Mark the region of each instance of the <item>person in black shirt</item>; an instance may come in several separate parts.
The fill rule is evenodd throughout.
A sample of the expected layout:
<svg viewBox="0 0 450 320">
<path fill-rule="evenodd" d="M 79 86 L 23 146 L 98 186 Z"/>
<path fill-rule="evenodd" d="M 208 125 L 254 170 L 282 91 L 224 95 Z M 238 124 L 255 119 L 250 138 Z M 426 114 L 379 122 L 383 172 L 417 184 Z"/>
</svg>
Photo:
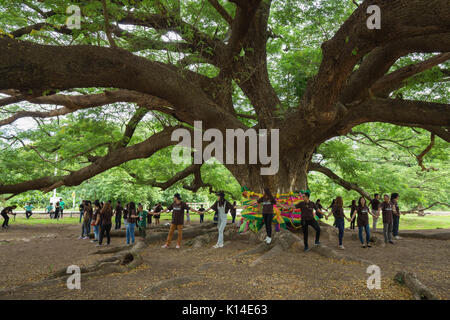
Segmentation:
<svg viewBox="0 0 450 320">
<path fill-rule="evenodd" d="M 304 239 L 304 251 L 306 252 L 310 250 L 308 244 L 308 226 L 311 226 L 315 230 L 316 234 L 315 241 L 315 245 L 320 245 L 320 227 L 318 223 L 314 218 L 314 210 L 323 214 L 323 212 L 319 209 L 317 207 L 315 203 L 309 200 L 309 193 L 304 193 L 304 199 L 306 200 L 300 202 L 295 205 L 295 207 L 301 209 L 301 221 Z"/>
<path fill-rule="evenodd" d="M 59 220 L 60 213 L 61 211 L 61 207 L 59 201 L 57 201 L 55 205 L 55 209 L 54 218 L 55 219 Z"/>
<path fill-rule="evenodd" d="M 370 242 L 370 237 L 369 216 L 370 213 L 373 216 L 372 212 L 369 211 L 369 209 L 366 204 L 366 200 L 364 197 L 360 197 L 358 203 L 356 210 L 353 214 L 351 218 L 353 221 L 356 217 L 356 213 L 357 215 L 357 224 L 359 231 L 359 237 L 362 247 L 362 248 L 371 247 Z M 364 243 L 363 232 L 363 230 L 365 230 L 366 236 L 366 243 Z"/>
<path fill-rule="evenodd" d="M 117 201 L 117 203 L 115 209 L 115 229 L 119 229 L 121 228 L 121 224 L 123 208 L 120 201 Z"/>
<path fill-rule="evenodd" d="M 232 224 L 234 224 L 235 223 L 236 213 L 237 206 L 236 201 L 233 201 L 233 205 L 232 203 L 233 208 L 230 211 L 232 218 Z"/>
<path fill-rule="evenodd" d="M 386 243 L 394 244 L 392 237 L 393 225 L 393 216 L 392 212 L 393 210 L 393 206 L 388 195 L 384 194 L 384 200 L 385 201 L 380 204 L 380 208 L 382 212 L 383 224 L 383 232 L 385 240 L 385 244 Z"/>
<path fill-rule="evenodd" d="M 354 217 L 354 213 L 356 210 L 356 200 L 352 200 L 352 202 L 350 206 L 349 205 L 350 210 L 351 208 L 350 217 L 353 217 L 350 223 L 350 229 L 355 229 L 355 225 L 356 217 Z"/>
<path fill-rule="evenodd" d="M 265 188 L 264 193 L 262 197 L 258 199 L 258 203 L 262 204 L 262 213 L 263 219 L 266 229 L 267 236 L 266 237 L 264 241 L 268 244 L 272 243 L 271 242 L 272 227 L 273 213 L 273 205 L 276 204 L 276 201 L 269 189 L 270 188 Z"/>
<path fill-rule="evenodd" d="M 15 209 L 18 207 L 15 205 L 7 207 L 6 207 L 1 211 L 1 215 L 4 219 L 4 221 L 2 225 L 3 228 L 9 228 L 8 222 L 9 224 L 9 218 L 8 214 L 12 214 L 14 209 Z"/>
<path fill-rule="evenodd" d="M 342 249 L 346 249 L 343 245 L 343 239 L 344 233 L 345 223 L 344 219 L 346 219 L 350 222 L 351 220 L 345 216 L 344 210 L 343 207 L 343 200 L 341 196 L 337 196 L 334 206 L 331 213 L 327 216 L 330 216 L 332 213 L 335 218 L 336 225 L 339 231 L 339 248 Z"/>
<path fill-rule="evenodd" d="M 401 238 L 402 237 L 398 236 L 399 228 L 400 212 L 398 204 L 399 193 L 392 193 L 391 196 L 391 201 L 393 208 L 392 214 L 393 216 L 393 235 L 394 239 L 398 240 L 401 239 Z"/>
<path fill-rule="evenodd" d="M 321 210 L 324 210 L 322 205 L 321 204 L 320 199 L 317 199 L 316 204 L 317 208 Z M 323 215 L 319 212 L 317 211 L 316 213 L 319 219 L 322 219 L 323 217 Z"/>
<path fill-rule="evenodd" d="M 79 223 L 81 223 L 83 219 L 84 213 L 84 208 L 85 202 L 84 200 L 80 203 L 79 208 L 79 214 L 80 212 L 79 219 Z"/>
<path fill-rule="evenodd" d="M 200 223 L 203 223 L 204 221 L 204 213 L 205 209 L 202 204 L 199 209 L 198 208 L 200 219 Z"/>
<path fill-rule="evenodd" d="M 159 225 L 160 223 L 160 215 L 163 208 L 161 203 L 158 203 L 154 208 L 152 214 L 155 220 L 155 225 Z"/>
</svg>

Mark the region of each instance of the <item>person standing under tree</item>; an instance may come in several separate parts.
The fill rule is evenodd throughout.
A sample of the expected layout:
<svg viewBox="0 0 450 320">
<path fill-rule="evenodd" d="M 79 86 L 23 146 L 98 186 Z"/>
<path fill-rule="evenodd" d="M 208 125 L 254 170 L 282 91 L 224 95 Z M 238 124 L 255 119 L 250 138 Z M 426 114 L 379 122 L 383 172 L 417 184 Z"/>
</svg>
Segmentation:
<svg viewBox="0 0 450 320">
<path fill-rule="evenodd" d="M 29 219 L 30 218 L 32 214 L 32 210 L 34 207 L 34 205 L 33 207 L 29 201 L 25 207 L 24 206 L 25 211 L 26 219 Z"/>
<path fill-rule="evenodd" d="M 236 223 L 235 222 L 236 216 L 237 206 L 236 201 L 233 201 L 232 208 L 230 211 L 232 218 L 232 224 Z"/>
<path fill-rule="evenodd" d="M 352 220 L 352 222 L 355 218 L 356 213 L 357 213 L 357 223 L 359 234 L 359 239 L 362 245 L 362 248 L 366 248 L 366 245 L 369 249 L 371 247 L 370 242 L 370 232 L 369 217 L 369 213 L 373 216 L 375 215 L 374 214 L 370 212 L 370 211 L 366 204 L 366 200 L 364 197 L 360 197 L 358 203 L 358 205 L 355 212 L 353 213 Z M 363 229 L 365 230 L 366 238 L 366 243 L 364 243 L 363 233 Z"/>
<path fill-rule="evenodd" d="M 47 210 L 48 215 L 49 213 L 49 218 L 52 219 L 54 214 L 54 210 L 53 203 L 50 203 L 46 208 Z"/>
<path fill-rule="evenodd" d="M 321 204 L 320 199 L 317 199 L 315 205 L 316 203 L 316 207 L 320 210 L 323 211 L 323 206 Z M 321 218 L 322 220 L 323 216 L 320 212 L 316 212 L 317 215 L 320 220 Z"/>
<path fill-rule="evenodd" d="M 129 245 L 131 240 L 131 244 L 134 244 L 135 240 L 135 228 L 136 222 L 138 217 L 136 211 L 136 206 L 134 202 L 130 202 L 128 206 L 127 220 L 126 229 L 126 241 L 127 245 Z"/>
<path fill-rule="evenodd" d="M 55 205 L 55 209 L 54 218 L 55 219 L 59 220 L 59 216 L 61 211 L 61 209 L 59 201 L 57 201 Z"/>
<path fill-rule="evenodd" d="M 110 200 L 104 204 L 104 205 L 100 211 L 100 230 L 98 246 L 101 246 L 105 235 L 106 234 L 107 241 L 107 245 L 110 245 L 110 233 L 112 226 L 112 220 L 113 212 Z"/>
<path fill-rule="evenodd" d="M 394 239 L 398 240 L 402 238 L 398 235 L 399 231 L 399 228 L 400 212 L 398 204 L 399 194 L 397 193 L 392 193 L 391 196 L 391 202 L 393 210 L 392 212 L 393 216 L 393 235 Z"/>
<path fill-rule="evenodd" d="M 159 202 L 155 207 L 152 213 L 153 216 L 155 221 L 155 225 L 159 225 L 160 223 L 160 214 L 163 209 L 162 204 Z"/>
<path fill-rule="evenodd" d="M 382 212 L 383 224 L 383 231 L 385 242 L 386 243 L 390 242 L 388 243 L 395 244 L 392 240 L 393 222 L 393 216 L 392 212 L 393 210 L 393 206 L 390 201 L 389 197 L 386 193 L 384 196 L 384 202 L 381 203 L 380 208 Z"/>
<path fill-rule="evenodd" d="M 380 203 L 379 198 L 380 198 L 379 194 L 375 193 L 374 196 L 374 197 L 370 202 L 371 209 L 373 218 L 373 230 L 376 230 L 377 221 L 380 215 Z"/>
<path fill-rule="evenodd" d="M 147 222 L 148 212 L 143 209 L 143 205 L 139 203 L 138 208 L 138 213 L 137 211 L 138 218 L 138 222 L 139 234 L 144 240 L 146 236 L 146 232 Z"/>
<path fill-rule="evenodd" d="M 205 211 L 214 210 L 218 218 L 217 220 L 218 234 L 218 240 L 216 244 L 212 248 L 222 248 L 224 245 L 224 230 L 226 226 L 227 222 L 227 213 L 231 210 L 233 206 L 224 198 L 226 194 L 222 191 L 217 192 L 217 201 L 209 208 Z"/>
<path fill-rule="evenodd" d="M 198 208 L 200 219 L 200 223 L 203 223 L 204 221 L 204 213 L 205 209 L 202 204 L 199 209 Z"/>
<path fill-rule="evenodd" d="M 355 229 L 355 225 L 356 219 L 355 215 L 354 214 L 356 210 L 356 200 L 352 200 L 352 202 L 350 206 L 349 205 L 350 210 L 351 208 L 350 217 L 355 217 L 355 218 L 350 221 L 350 229 Z"/>
<path fill-rule="evenodd" d="M 62 199 L 61 197 L 59 203 L 60 207 L 61 219 L 63 219 L 63 214 L 65 203 Z"/>
<path fill-rule="evenodd" d="M 182 236 L 182 230 L 183 228 L 185 211 L 190 210 L 198 213 L 198 211 L 190 208 L 186 203 L 182 201 L 179 193 L 176 193 L 173 198 L 173 203 L 166 209 L 160 212 L 163 213 L 168 211 L 172 211 L 172 220 L 169 232 L 166 243 L 161 247 L 166 248 L 170 246 L 175 229 L 177 229 L 178 234 L 176 247 L 178 250 L 181 246 Z"/>
<path fill-rule="evenodd" d="M 272 240 L 272 227 L 273 211 L 273 207 L 276 203 L 276 201 L 269 189 L 270 188 L 266 188 L 265 187 L 264 192 L 262 197 L 258 199 L 258 203 L 262 204 L 262 214 L 267 236 L 266 236 L 265 240 L 266 244 L 270 244 Z"/>
<path fill-rule="evenodd" d="M 13 214 L 13 210 L 17 208 L 17 206 L 15 205 L 11 206 L 9 206 L 4 208 L 0 213 L 4 220 L 2 226 L 2 228 L 6 229 L 9 228 L 8 222 L 9 224 L 9 218 L 8 214 Z"/>
<path fill-rule="evenodd" d="M 307 192 L 303 194 L 305 200 L 296 204 L 295 207 L 301 210 L 301 221 L 304 239 L 304 251 L 306 252 L 310 250 L 308 244 L 308 226 L 311 226 L 315 230 L 316 234 L 315 241 L 315 245 L 320 245 L 320 227 L 318 223 L 314 218 L 314 210 L 323 214 L 323 212 L 319 209 L 317 207 L 314 202 L 310 201 L 310 194 Z"/>
<path fill-rule="evenodd" d="M 89 239 L 90 227 L 91 220 L 92 216 L 92 210 L 90 201 L 84 201 L 83 210 L 83 215 L 82 232 L 80 238 L 81 239 Z"/>
<path fill-rule="evenodd" d="M 96 242 L 99 240 L 100 220 L 100 214 L 101 206 L 99 200 L 95 200 L 94 203 L 94 210 L 92 218 L 92 222 L 91 225 L 93 226 L 94 234 L 94 239 L 90 242 Z"/>
<path fill-rule="evenodd" d="M 121 223 L 123 207 L 121 206 L 121 202 L 119 201 L 118 200 L 115 209 L 115 228 L 116 230 L 121 228 Z"/>
<path fill-rule="evenodd" d="M 343 207 L 343 200 L 341 196 L 338 196 L 336 199 L 335 204 L 333 208 L 331 213 L 327 216 L 333 215 L 335 219 L 336 225 L 339 231 L 338 240 L 339 238 L 339 249 L 346 249 L 343 245 L 343 239 L 344 233 L 345 223 L 344 219 L 346 219 L 350 222 L 351 220 L 345 216 L 345 213 Z"/>
</svg>

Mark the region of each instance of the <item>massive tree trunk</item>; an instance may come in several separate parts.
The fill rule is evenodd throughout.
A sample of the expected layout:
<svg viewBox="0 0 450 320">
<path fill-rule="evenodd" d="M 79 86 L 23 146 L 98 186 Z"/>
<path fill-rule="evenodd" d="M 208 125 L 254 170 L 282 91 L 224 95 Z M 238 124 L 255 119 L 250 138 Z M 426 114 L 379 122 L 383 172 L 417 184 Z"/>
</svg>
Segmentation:
<svg viewBox="0 0 450 320">
<path fill-rule="evenodd" d="M 302 149 L 298 150 L 295 149 L 284 154 L 280 154 L 279 168 L 277 173 L 273 175 L 261 175 L 261 165 L 227 165 L 227 167 L 242 186 L 248 187 L 251 191 L 260 192 L 267 187 L 274 193 L 283 193 L 293 191 L 304 190 L 308 187 L 307 179 L 308 167 L 314 150 L 309 150 L 307 151 Z"/>
</svg>

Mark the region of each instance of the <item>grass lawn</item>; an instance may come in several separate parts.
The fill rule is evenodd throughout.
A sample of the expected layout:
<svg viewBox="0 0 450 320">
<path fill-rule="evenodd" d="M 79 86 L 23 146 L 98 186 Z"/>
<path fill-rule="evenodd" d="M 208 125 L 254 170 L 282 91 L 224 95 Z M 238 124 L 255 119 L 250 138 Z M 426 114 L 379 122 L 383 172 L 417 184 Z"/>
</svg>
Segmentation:
<svg viewBox="0 0 450 320">
<path fill-rule="evenodd" d="M 450 228 L 450 215 L 445 216 L 437 215 L 427 215 L 423 217 L 420 217 L 416 215 L 402 215 L 400 222 L 400 229 L 406 230 L 423 229 Z M 29 219 L 18 215 L 15 222 L 13 216 L 10 216 L 10 224 L 23 224 L 27 225 L 44 224 L 78 224 L 79 216 L 74 214 L 72 218 L 67 214 L 63 219 L 56 220 L 49 219 L 47 215 L 39 215 L 35 214 Z M 164 223 L 171 219 L 171 213 L 166 213 L 161 215 L 161 222 Z M 199 222 L 199 215 L 195 214 L 191 214 L 191 222 Z M 205 221 L 209 221 L 213 220 L 213 214 L 205 214 Z M 382 228 L 381 216 L 378 222 L 378 228 Z M 328 221 L 323 221 L 332 224 L 334 218 L 330 217 Z M 345 220 L 345 226 L 349 228 L 350 223 Z M 370 225 L 372 228 L 372 220 L 370 216 Z M 228 220 L 231 220 L 231 216 L 228 216 Z M 239 215 L 236 220 L 240 219 Z"/>
</svg>

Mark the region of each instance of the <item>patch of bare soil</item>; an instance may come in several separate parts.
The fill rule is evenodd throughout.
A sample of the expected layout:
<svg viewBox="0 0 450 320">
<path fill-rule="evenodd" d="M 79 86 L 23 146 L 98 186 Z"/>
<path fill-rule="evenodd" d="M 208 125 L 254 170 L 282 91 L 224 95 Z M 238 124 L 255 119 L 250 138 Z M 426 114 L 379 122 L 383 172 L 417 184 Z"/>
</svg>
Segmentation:
<svg viewBox="0 0 450 320">
<path fill-rule="evenodd" d="M 346 230 L 343 253 L 348 256 L 373 262 L 381 268 L 381 290 L 368 290 L 366 283 L 369 276 L 366 272 L 367 264 L 326 258 L 313 250 L 304 254 L 300 248 L 282 252 L 260 263 L 254 264 L 262 253 L 250 254 L 237 258 L 238 255 L 257 246 L 242 237 L 227 241 L 224 248 L 213 250 L 214 239 L 205 247 L 195 248 L 184 245 L 177 250 L 174 243 L 170 249 L 161 249 L 162 241 L 153 242 L 140 252 L 144 262 L 133 270 L 123 273 L 117 273 L 81 280 L 81 290 L 71 290 L 63 283 L 17 291 L 7 294 L 0 294 L 0 299 L 210 299 L 381 299 L 412 299 L 411 290 L 393 280 L 397 271 L 414 271 L 419 279 L 442 299 L 450 299 L 449 256 L 450 242 L 445 240 L 406 238 L 386 247 L 380 245 L 363 249 L 352 231 Z M 81 266 L 92 263 L 99 259 L 99 255 L 88 255 L 97 249 L 87 240 L 77 240 L 80 226 L 47 226 L 38 225 L 16 227 L 0 234 L 0 266 L 7 277 L 0 278 L 0 287 L 7 288 L 43 279 L 53 271 L 73 264 Z M 337 239 L 324 233 L 321 242 L 333 249 L 337 248 Z M 112 238 L 112 246 L 124 245 L 124 238 Z M 311 230 L 310 244 L 315 232 Z M 19 238 L 31 238 L 28 242 Z M 55 238 L 46 237 L 55 233 Z M 3 240 L 10 241 L 3 244 Z"/>
</svg>

